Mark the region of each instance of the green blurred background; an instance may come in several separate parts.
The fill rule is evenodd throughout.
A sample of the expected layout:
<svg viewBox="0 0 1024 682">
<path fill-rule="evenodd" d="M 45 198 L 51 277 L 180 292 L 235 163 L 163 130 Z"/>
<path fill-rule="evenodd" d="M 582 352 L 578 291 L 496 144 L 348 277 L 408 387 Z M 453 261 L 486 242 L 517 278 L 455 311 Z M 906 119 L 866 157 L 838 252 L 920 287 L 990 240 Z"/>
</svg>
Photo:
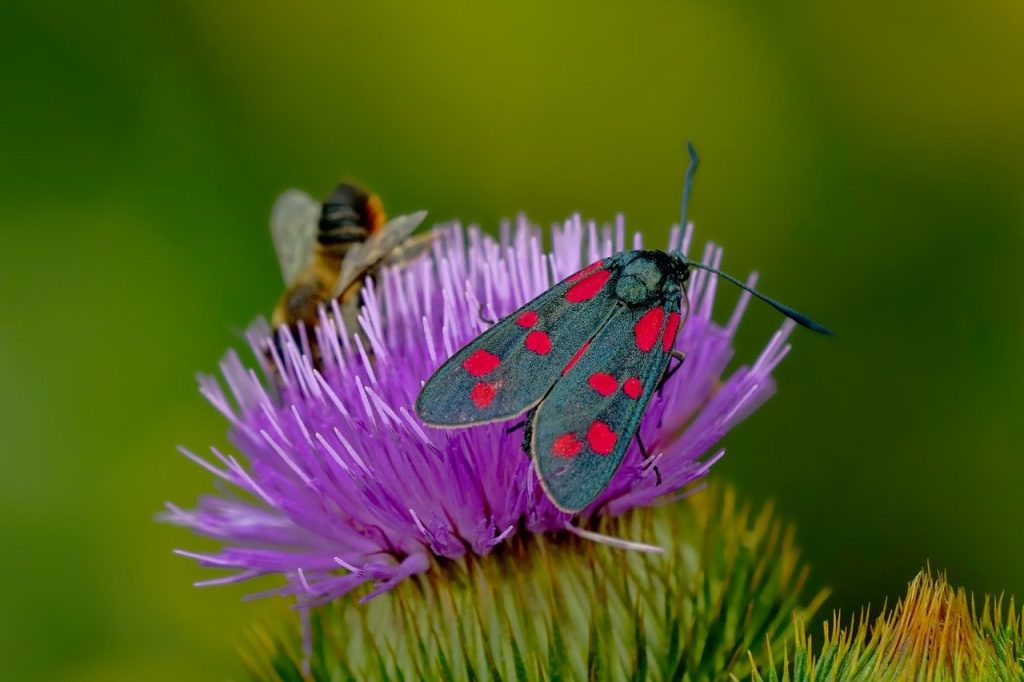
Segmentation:
<svg viewBox="0 0 1024 682">
<path fill-rule="evenodd" d="M 280 606 L 239 602 L 245 588 L 193 589 L 189 583 L 205 574 L 169 549 L 209 545 L 151 519 L 167 498 L 187 504 L 212 487 L 210 477 L 175 454 L 174 446 L 223 443 L 225 424 L 195 392 L 193 374 L 211 370 L 253 316 L 269 310 L 281 286 L 265 226 L 276 193 L 292 185 L 323 195 L 341 175 L 357 176 L 378 190 L 394 213 L 428 207 L 434 220 L 456 217 L 491 228 L 520 209 L 546 224 L 577 210 L 605 221 L 621 210 L 657 244 L 676 215 L 686 139 L 694 139 L 704 160 L 692 209 L 700 238 L 724 243 L 729 271 L 761 270 L 763 288 L 839 330 L 834 340 L 797 332 L 794 352 L 779 371 L 780 394 L 727 440 L 731 452 L 718 469 L 755 502 L 772 499 L 796 525 L 816 584 L 833 586 L 832 606 L 846 609 L 894 597 L 926 560 L 972 590 L 1024 594 L 1024 452 L 1021 448 L 1024 364 L 1019 269 L 1024 252 L 1024 6 L 1017 2 L 848 3 L 640 2 L 603 7 L 591 2 L 303 4 L 269 2 L 61 3 L 8 1 L 0 7 L 0 72 L 2 76 L 0 407 L 2 418 L 0 676 L 4 679 L 222 679 L 240 674 L 234 646 L 249 623 Z M 751 358 L 780 319 L 764 307 L 753 307 L 741 331 L 740 357 Z"/>
</svg>

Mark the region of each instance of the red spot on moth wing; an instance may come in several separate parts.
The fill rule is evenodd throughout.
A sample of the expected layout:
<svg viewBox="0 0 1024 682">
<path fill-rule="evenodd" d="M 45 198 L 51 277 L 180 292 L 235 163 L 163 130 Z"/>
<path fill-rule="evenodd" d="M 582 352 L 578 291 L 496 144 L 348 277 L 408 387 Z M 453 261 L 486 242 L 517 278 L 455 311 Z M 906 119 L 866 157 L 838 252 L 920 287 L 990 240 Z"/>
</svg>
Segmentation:
<svg viewBox="0 0 1024 682">
<path fill-rule="evenodd" d="M 644 352 L 650 351 L 654 346 L 658 339 L 664 317 L 664 310 L 660 307 L 656 307 L 646 312 L 635 325 L 634 329 L 636 342 L 639 349 Z"/>
<path fill-rule="evenodd" d="M 588 385 L 602 396 L 607 397 L 615 393 L 618 387 L 618 383 L 612 375 L 604 372 L 596 372 L 588 378 Z"/>
<path fill-rule="evenodd" d="M 582 443 L 573 433 L 566 433 L 554 439 L 552 446 L 552 454 L 562 457 L 571 458 L 579 454 L 582 449 Z"/>
<path fill-rule="evenodd" d="M 600 455 L 608 455 L 613 452 L 617 438 L 617 436 L 606 423 L 596 420 L 588 428 L 587 439 L 588 443 L 593 451 Z"/>
<path fill-rule="evenodd" d="M 495 396 L 496 391 L 493 385 L 485 382 L 479 382 L 470 390 L 470 397 L 475 406 L 480 409 L 485 408 L 491 404 Z"/>
<path fill-rule="evenodd" d="M 563 369 L 562 372 L 563 375 L 567 373 L 577 362 L 589 346 L 590 342 L 586 341 L 580 348 L 569 361 Z"/>
<path fill-rule="evenodd" d="M 640 380 L 636 377 L 629 377 L 623 384 L 623 392 L 629 397 L 635 400 L 641 396 L 643 392 L 643 386 Z"/>
<path fill-rule="evenodd" d="M 516 319 L 516 324 L 524 328 L 532 327 L 536 322 L 538 318 L 538 313 L 533 310 L 529 310 L 520 314 Z"/>
<path fill-rule="evenodd" d="M 582 278 L 603 266 L 605 260 L 600 260 L 591 264 L 567 278 L 567 281 L 574 282 Z"/>
<path fill-rule="evenodd" d="M 546 332 L 535 330 L 529 333 L 525 340 L 525 344 L 526 348 L 539 355 L 545 355 L 549 353 L 552 347 L 550 338 Z"/>
<path fill-rule="evenodd" d="M 595 296 L 609 279 L 611 273 L 607 270 L 597 270 L 574 284 L 565 294 L 565 299 L 571 303 L 577 303 L 589 300 Z"/>
<path fill-rule="evenodd" d="M 478 377 L 488 374 L 500 365 L 500 358 L 497 356 L 483 349 L 478 349 L 463 361 L 463 367 L 471 376 Z"/>
<path fill-rule="evenodd" d="M 680 313 L 676 312 L 669 313 L 664 334 L 662 340 L 662 344 L 663 350 L 668 351 L 673 347 L 681 319 Z"/>
</svg>

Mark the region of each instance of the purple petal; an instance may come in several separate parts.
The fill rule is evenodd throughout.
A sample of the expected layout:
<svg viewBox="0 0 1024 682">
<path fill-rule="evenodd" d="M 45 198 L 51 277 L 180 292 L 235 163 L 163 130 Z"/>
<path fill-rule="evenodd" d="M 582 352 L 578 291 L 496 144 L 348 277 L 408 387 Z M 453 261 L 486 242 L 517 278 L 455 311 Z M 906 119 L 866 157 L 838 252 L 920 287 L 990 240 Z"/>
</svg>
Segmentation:
<svg viewBox="0 0 1024 682">
<path fill-rule="evenodd" d="M 519 532 L 562 532 L 572 519 L 545 498 L 517 433 L 507 434 L 502 423 L 457 430 L 430 429 L 418 421 L 412 406 L 423 382 L 450 355 L 487 327 L 481 316 L 504 316 L 583 266 L 622 249 L 641 247 L 640 235 L 627 236 L 622 219 L 604 228 L 575 216 L 552 230 L 553 252 L 542 252 L 542 231 L 521 216 L 502 227 L 499 239 L 456 223 L 439 227 L 431 252 L 413 263 L 387 270 L 365 287 L 360 336 L 344 334 L 337 304 L 323 311 L 315 333 L 324 366 L 315 370 L 308 353 L 310 339 L 279 331 L 279 345 L 272 344 L 268 325 L 261 319 L 247 333 L 259 369 L 247 368 L 233 351 L 220 363 L 225 390 L 215 378 L 200 377 L 200 391 L 228 421 L 231 440 L 241 457 L 212 452 L 219 465 L 183 450 L 184 454 L 236 489 L 238 495 L 205 496 L 191 512 L 170 504 L 162 519 L 225 543 L 217 554 L 185 554 L 208 566 L 235 571 L 202 583 L 221 584 L 273 573 L 282 575 L 286 584 L 266 594 L 295 595 L 302 607 L 330 601 L 368 583 L 375 583 L 368 599 L 431 567 L 430 557 L 456 558 L 468 552 L 484 555 Z M 655 462 L 645 462 L 634 445 L 607 489 L 582 515 L 617 514 L 687 495 L 724 452 L 714 446 L 726 433 L 760 406 L 776 390 L 771 373 L 787 352 L 791 323 L 784 324 L 755 362 L 722 376 L 733 355 L 732 340 L 750 296 L 743 293 L 724 327 L 711 322 L 717 276 L 696 270 L 689 285 L 690 313 L 675 343 L 687 360 L 666 388 L 651 400 L 640 429 Z M 674 227 L 668 247 L 687 249 L 693 235 Z M 722 250 L 708 244 L 702 261 L 718 266 Z"/>
</svg>

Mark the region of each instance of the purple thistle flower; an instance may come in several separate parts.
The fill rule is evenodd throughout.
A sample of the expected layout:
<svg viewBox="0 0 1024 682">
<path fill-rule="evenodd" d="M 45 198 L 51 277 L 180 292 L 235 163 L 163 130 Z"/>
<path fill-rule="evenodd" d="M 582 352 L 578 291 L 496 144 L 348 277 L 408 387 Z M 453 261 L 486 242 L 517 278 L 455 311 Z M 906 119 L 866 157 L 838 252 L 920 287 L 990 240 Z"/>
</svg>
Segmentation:
<svg viewBox="0 0 1024 682">
<path fill-rule="evenodd" d="M 500 318 L 589 263 L 626 248 L 626 232 L 621 216 L 613 228 L 584 224 L 577 216 L 552 229 L 553 252 L 542 252 L 542 231 L 522 217 L 504 226 L 497 241 L 474 227 L 441 226 L 430 254 L 402 267 L 387 269 L 365 288 L 360 335 L 340 333 L 340 310 L 323 311 L 315 333 L 322 365 L 314 370 L 307 338 L 294 339 L 282 329 L 276 347 L 265 322 L 254 324 L 248 336 L 262 371 L 247 369 L 232 351 L 220 365 L 228 391 L 213 377 L 200 377 L 200 392 L 229 420 L 231 441 L 248 463 L 212 448 L 219 467 L 184 449 L 184 454 L 241 492 L 202 497 L 194 511 L 170 505 L 161 518 L 225 543 L 219 553 L 178 552 L 206 566 L 231 570 L 232 574 L 196 584 L 225 584 L 277 572 L 286 577 L 286 584 L 263 594 L 296 595 L 304 607 L 327 602 L 370 582 L 375 586 L 363 599 L 383 593 L 411 575 L 427 571 L 435 559 L 486 554 L 517 533 L 572 532 L 626 547 L 657 549 L 590 533 L 577 527 L 578 520 L 558 510 L 544 495 L 518 433 L 506 433 L 504 423 L 457 430 L 430 429 L 411 410 L 421 385 L 444 360 Z M 688 493 L 725 451 L 712 449 L 726 433 L 775 392 L 771 373 L 790 348 L 785 341 L 793 325 L 786 321 L 753 364 L 721 377 L 733 354 L 731 342 L 750 296 L 744 292 L 724 327 L 711 321 L 717 277 L 695 270 L 688 286 L 690 313 L 675 343 L 687 360 L 662 392 L 651 399 L 639 430 L 661 474 L 661 483 L 634 443 L 608 488 L 580 516 L 582 520 L 673 500 Z M 671 231 L 668 249 L 688 251 L 693 225 Z M 702 260 L 718 268 L 722 250 L 708 244 Z M 640 234 L 633 234 L 630 248 L 642 248 Z"/>
</svg>

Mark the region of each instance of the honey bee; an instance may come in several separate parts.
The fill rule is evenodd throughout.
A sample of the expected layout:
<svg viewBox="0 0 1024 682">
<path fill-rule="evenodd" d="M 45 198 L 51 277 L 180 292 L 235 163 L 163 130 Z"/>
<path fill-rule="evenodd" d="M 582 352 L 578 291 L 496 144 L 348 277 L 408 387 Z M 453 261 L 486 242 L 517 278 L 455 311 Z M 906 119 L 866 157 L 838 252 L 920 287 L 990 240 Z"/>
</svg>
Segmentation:
<svg viewBox="0 0 1024 682">
<path fill-rule="evenodd" d="M 426 210 L 388 220 L 380 200 L 376 195 L 348 182 L 341 182 L 322 204 L 301 190 L 291 189 L 280 195 L 271 210 L 270 229 L 286 288 L 272 315 L 273 327 L 286 325 L 295 330 L 300 324 L 311 330 L 319 320 L 318 307 L 337 299 L 341 308 L 346 328 L 350 334 L 355 327 L 360 291 L 365 277 L 373 274 L 384 264 L 403 262 L 419 254 L 429 246 L 430 234 L 411 240 L 410 235 L 424 221 Z"/>
</svg>

